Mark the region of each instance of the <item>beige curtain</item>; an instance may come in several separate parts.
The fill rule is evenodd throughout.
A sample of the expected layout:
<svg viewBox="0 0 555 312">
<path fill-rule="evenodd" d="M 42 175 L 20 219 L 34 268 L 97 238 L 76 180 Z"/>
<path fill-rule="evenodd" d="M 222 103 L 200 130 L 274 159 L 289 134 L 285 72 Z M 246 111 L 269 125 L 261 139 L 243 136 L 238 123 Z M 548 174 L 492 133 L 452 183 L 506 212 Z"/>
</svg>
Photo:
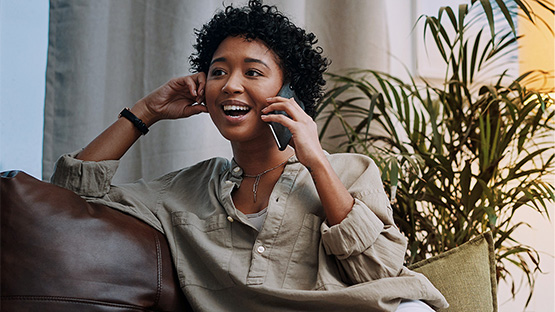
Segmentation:
<svg viewBox="0 0 555 312">
<path fill-rule="evenodd" d="M 115 120 L 122 108 L 131 106 L 139 99 L 174 76 L 189 74 L 188 58 L 195 40 L 193 29 L 201 27 L 223 5 L 221 0 L 156 1 L 152 0 L 50 0 L 50 22 L 46 85 L 43 167 L 43 179 L 49 179 L 55 162 L 60 155 L 82 148 Z M 325 53 L 333 61 L 331 71 L 338 71 L 345 68 L 360 67 L 388 70 L 388 47 L 384 0 L 273 0 L 264 3 L 275 4 L 297 24 L 316 34 Z M 141 178 L 150 179 L 210 157 L 231 157 L 230 144 L 220 136 L 206 113 L 183 120 L 162 121 L 154 125 L 148 135 L 142 137 L 123 158 L 114 182 L 132 181 Z M 225 4 L 243 5 L 246 1 L 225 1 Z"/>
</svg>

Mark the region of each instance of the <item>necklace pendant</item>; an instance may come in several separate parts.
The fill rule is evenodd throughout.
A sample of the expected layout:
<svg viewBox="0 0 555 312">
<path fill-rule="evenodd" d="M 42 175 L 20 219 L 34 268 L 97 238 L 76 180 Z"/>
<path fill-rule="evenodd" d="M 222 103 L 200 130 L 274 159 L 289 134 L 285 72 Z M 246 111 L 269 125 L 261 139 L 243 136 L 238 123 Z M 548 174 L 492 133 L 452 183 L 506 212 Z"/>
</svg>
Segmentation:
<svg viewBox="0 0 555 312">
<path fill-rule="evenodd" d="M 253 202 L 256 203 L 257 197 L 257 191 L 258 187 L 262 174 L 260 174 L 256 176 L 255 181 L 253 185 Z"/>
<path fill-rule="evenodd" d="M 253 202 L 256 203 L 257 197 L 257 191 L 260 180 L 263 175 L 280 167 L 285 164 L 288 160 L 287 158 L 285 161 L 274 167 L 266 170 L 259 174 L 255 175 L 253 175 L 243 174 L 244 177 L 253 178 L 255 178 L 255 181 L 253 185 Z"/>
</svg>

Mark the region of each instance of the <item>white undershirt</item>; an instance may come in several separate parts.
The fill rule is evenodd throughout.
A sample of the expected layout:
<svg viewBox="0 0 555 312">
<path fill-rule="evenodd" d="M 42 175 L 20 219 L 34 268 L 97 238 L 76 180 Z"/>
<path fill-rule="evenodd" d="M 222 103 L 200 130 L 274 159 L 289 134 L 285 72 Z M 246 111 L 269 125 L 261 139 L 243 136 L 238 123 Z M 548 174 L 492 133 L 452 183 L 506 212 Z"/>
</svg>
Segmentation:
<svg viewBox="0 0 555 312">
<path fill-rule="evenodd" d="M 245 214 L 249 220 L 255 227 L 259 232 L 260 232 L 264 223 L 265 219 L 267 215 L 267 207 L 256 213 L 250 214 Z"/>
</svg>

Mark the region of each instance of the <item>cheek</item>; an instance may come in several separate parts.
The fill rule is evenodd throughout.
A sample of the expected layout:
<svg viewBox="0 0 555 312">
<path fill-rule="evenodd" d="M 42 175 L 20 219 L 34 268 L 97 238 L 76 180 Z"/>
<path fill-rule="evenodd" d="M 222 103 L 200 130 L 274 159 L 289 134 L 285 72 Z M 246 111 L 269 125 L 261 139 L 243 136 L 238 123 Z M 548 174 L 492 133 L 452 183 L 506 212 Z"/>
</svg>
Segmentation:
<svg viewBox="0 0 555 312">
<path fill-rule="evenodd" d="M 256 105 L 260 107 L 264 107 L 268 105 L 266 100 L 268 97 L 266 94 L 258 92 L 250 92 L 249 95 L 251 99 Z"/>
<path fill-rule="evenodd" d="M 253 88 L 252 92 L 250 92 L 251 96 L 255 102 L 259 103 L 264 106 L 268 105 L 266 98 L 267 99 L 271 97 L 275 97 L 281 88 L 281 84 L 277 83 L 271 83 L 273 84 L 268 84 L 257 88 Z"/>
</svg>

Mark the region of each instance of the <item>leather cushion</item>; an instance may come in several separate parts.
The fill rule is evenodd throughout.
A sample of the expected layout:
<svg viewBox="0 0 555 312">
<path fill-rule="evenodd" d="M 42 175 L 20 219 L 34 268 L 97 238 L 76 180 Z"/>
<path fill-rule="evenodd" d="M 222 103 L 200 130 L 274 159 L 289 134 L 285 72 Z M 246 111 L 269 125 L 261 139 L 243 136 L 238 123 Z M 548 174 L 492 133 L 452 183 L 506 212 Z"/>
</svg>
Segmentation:
<svg viewBox="0 0 555 312">
<path fill-rule="evenodd" d="M 133 311 L 141 310 L 156 311 L 178 311 L 191 310 L 179 286 L 165 236 L 134 217 L 102 205 L 88 203 L 71 191 L 38 180 L 21 172 L 12 177 L 0 178 L 1 198 L 1 283 L 2 309 L 8 311 Z"/>
</svg>

